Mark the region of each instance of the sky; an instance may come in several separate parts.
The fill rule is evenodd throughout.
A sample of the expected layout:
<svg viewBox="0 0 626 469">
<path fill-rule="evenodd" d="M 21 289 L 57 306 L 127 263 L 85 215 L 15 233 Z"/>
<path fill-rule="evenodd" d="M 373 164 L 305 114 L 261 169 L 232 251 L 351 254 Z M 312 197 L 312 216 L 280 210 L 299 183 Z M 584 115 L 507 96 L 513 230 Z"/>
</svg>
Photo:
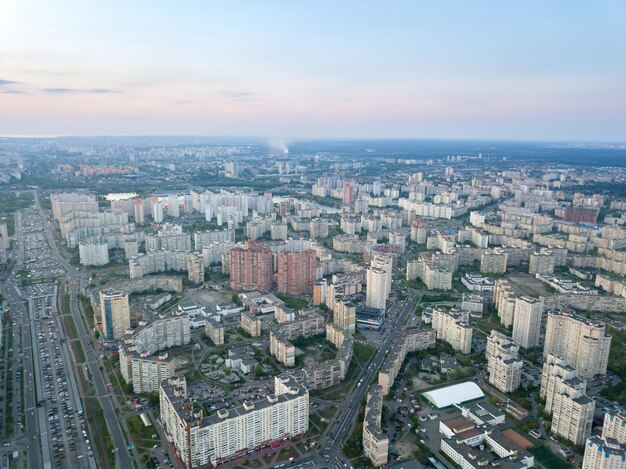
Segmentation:
<svg viewBox="0 0 626 469">
<path fill-rule="evenodd" d="M 266 136 L 296 139 L 348 137 L 383 138 L 433 138 L 598 141 L 626 141 L 626 0 L 496 1 L 467 0 L 359 1 L 267 1 L 63 0 L 0 0 L 0 135 L 175 135 Z"/>
</svg>

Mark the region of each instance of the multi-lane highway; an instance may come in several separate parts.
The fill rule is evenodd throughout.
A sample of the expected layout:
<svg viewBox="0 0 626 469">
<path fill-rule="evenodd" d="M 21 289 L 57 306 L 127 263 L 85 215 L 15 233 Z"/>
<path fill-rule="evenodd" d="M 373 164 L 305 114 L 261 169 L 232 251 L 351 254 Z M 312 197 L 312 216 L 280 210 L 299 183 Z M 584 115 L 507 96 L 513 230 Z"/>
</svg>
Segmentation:
<svg viewBox="0 0 626 469">
<path fill-rule="evenodd" d="M 132 467 L 132 461 L 127 448 L 127 443 L 123 435 L 114 409 L 114 405 L 99 367 L 96 355 L 91 344 L 89 333 L 85 327 L 78 309 L 78 295 L 80 284 L 84 279 L 83 275 L 68 262 L 59 252 L 58 246 L 52 232 L 52 226 L 40 204 L 38 194 L 35 190 L 35 206 L 43 220 L 45 234 L 54 257 L 65 269 L 67 273 L 66 278 L 69 284 L 71 312 L 76 324 L 79 338 L 87 359 L 86 365 L 92 378 L 99 401 L 102 407 L 105 420 L 112 440 L 115 447 L 115 467 L 124 469 Z"/>
</svg>

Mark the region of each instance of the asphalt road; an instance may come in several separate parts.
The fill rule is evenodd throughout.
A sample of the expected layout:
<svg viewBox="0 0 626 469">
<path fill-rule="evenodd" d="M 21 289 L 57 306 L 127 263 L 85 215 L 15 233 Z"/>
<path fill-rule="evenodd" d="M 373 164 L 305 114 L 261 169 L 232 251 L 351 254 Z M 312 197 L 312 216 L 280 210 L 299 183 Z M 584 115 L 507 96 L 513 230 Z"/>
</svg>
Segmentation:
<svg viewBox="0 0 626 469">
<path fill-rule="evenodd" d="M 40 204 L 37 192 L 35 190 L 35 205 L 43 220 L 46 237 L 53 254 L 58 261 L 66 270 L 68 283 L 70 287 L 71 302 L 72 308 L 71 313 L 75 320 L 80 341 L 86 356 L 88 369 L 93 379 L 108 429 L 115 447 L 115 468 L 124 469 L 133 467 L 131 458 L 127 448 L 127 442 L 123 436 L 113 404 L 98 364 L 97 358 L 89 340 L 89 331 L 87 331 L 77 308 L 79 283 L 83 280 L 82 274 L 72 266 L 60 255 L 58 246 L 52 232 L 52 228 L 45 213 Z"/>
</svg>

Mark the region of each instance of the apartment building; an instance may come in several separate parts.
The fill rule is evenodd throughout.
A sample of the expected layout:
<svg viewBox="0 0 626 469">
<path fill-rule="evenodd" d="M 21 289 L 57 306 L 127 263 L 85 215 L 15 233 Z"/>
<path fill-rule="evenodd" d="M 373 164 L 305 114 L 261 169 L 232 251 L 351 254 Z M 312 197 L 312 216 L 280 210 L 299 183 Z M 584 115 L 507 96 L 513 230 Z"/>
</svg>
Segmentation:
<svg viewBox="0 0 626 469">
<path fill-rule="evenodd" d="M 133 388 L 136 393 L 157 391 L 162 380 L 174 374 L 176 361 L 167 354 L 154 355 L 157 351 L 189 344 L 190 340 L 190 319 L 188 314 L 175 313 L 175 314 L 162 315 L 149 321 L 141 321 L 136 329 L 124 335 L 119 346 L 120 370 L 125 382 L 133 384 Z"/>
<path fill-rule="evenodd" d="M 469 320 L 469 314 L 467 311 L 451 310 L 447 310 L 443 308 L 434 308 L 432 315 L 432 327 L 436 332 L 437 338 L 450 344 L 454 350 L 460 351 L 465 354 L 471 353 L 472 329 L 468 322 Z"/>
<path fill-rule="evenodd" d="M 582 469 L 626 469 L 626 414 L 622 413 L 613 412 L 605 414 L 603 427 L 601 436 L 593 436 L 587 439 L 586 443 Z"/>
<path fill-rule="evenodd" d="M 240 324 L 243 330 L 248 333 L 252 337 L 259 337 L 261 334 L 261 328 L 262 322 L 260 318 L 251 314 L 247 311 L 241 312 Z"/>
<path fill-rule="evenodd" d="M 220 345 L 224 344 L 224 326 L 213 317 L 210 317 L 205 320 L 205 333 L 207 337 L 211 339 L 214 345 Z"/>
<path fill-rule="evenodd" d="M 158 355 L 150 355 L 140 354 L 126 347 L 121 345 L 119 349 L 120 367 L 121 375 L 126 383 L 132 383 L 134 393 L 146 393 L 158 391 L 162 382 L 174 375 L 177 361 L 166 353 Z"/>
<path fill-rule="evenodd" d="M 480 272 L 484 274 L 501 274 L 506 273 L 507 265 L 508 254 L 499 249 L 495 249 L 492 251 L 486 251 L 482 254 L 481 259 L 480 268 Z"/>
<path fill-rule="evenodd" d="M 595 401 L 586 396 L 586 381 L 579 377 L 575 369 L 556 356 L 548 354 L 543 365 L 540 396 L 546 400 L 545 411 L 552 414 L 551 432 L 569 440 L 575 444 L 580 445 L 584 443 L 586 438 L 590 435 L 595 407 Z"/>
<path fill-rule="evenodd" d="M 130 327 L 130 311 L 128 294 L 121 292 L 110 290 L 100 291 L 99 298 L 100 312 L 103 328 L 103 335 L 106 340 L 116 340 L 121 338 Z"/>
<path fill-rule="evenodd" d="M 335 357 L 310 366 L 306 366 L 303 371 L 305 377 L 306 385 L 309 390 L 327 388 L 336 385 L 344 380 L 353 356 L 353 352 L 354 340 L 348 332 L 334 324 L 328 324 L 326 327 L 326 340 L 334 344 L 337 348 L 337 352 Z"/>
<path fill-rule="evenodd" d="M 276 358 L 276 360 L 286 366 L 295 366 L 295 347 L 285 336 L 281 334 L 280 330 L 277 329 L 270 331 L 270 342 L 269 346 L 270 350 L 270 354 Z"/>
<path fill-rule="evenodd" d="M 278 273 L 277 277 L 278 285 L 278 291 L 290 295 L 300 295 L 311 294 L 316 277 L 316 252 L 312 249 L 299 252 L 295 252 L 287 251 L 277 253 L 278 269 Z"/>
<path fill-rule="evenodd" d="M 524 296 L 515 299 L 515 304 L 512 335 L 513 340 L 519 345 L 524 348 L 531 348 L 540 345 L 540 333 L 544 303 L 541 299 Z"/>
<path fill-rule="evenodd" d="M 513 392 L 520 387 L 522 373 L 523 361 L 518 358 L 519 346 L 509 337 L 499 332 L 492 330 L 490 335 L 487 339 L 486 351 L 487 365 L 487 370 L 489 374 L 489 382 L 495 387 L 503 392 Z"/>
<path fill-rule="evenodd" d="M 268 291 L 272 288 L 273 278 L 273 255 L 271 250 L 265 247 L 263 243 L 252 241 L 248 241 L 244 247 L 237 247 L 230 251 L 230 277 L 231 287 L 235 290 L 251 290 Z"/>
<path fill-rule="evenodd" d="M 354 334 L 356 329 L 356 306 L 350 301 L 346 299 L 336 299 L 333 305 L 332 311 L 333 313 L 333 320 L 335 324 L 351 333 L 349 334 Z"/>
<path fill-rule="evenodd" d="M 612 337 L 606 331 L 606 327 L 604 323 L 587 319 L 578 315 L 572 310 L 554 310 L 548 312 L 545 335 L 544 350 L 544 357 L 550 354 L 557 356 L 576 369 L 579 375 L 586 379 L 590 379 L 597 375 L 602 375 L 606 374 Z"/>
<path fill-rule="evenodd" d="M 298 314 L 292 321 L 280 325 L 280 333 L 289 340 L 292 340 L 299 337 L 308 337 L 321 334 L 325 332 L 325 323 L 324 316 L 318 312 L 314 311 L 309 311 Z"/>
<path fill-rule="evenodd" d="M 511 286 L 507 280 L 503 279 L 497 279 L 494 284 L 493 297 L 494 304 L 495 306 L 502 325 L 506 327 L 511 327 L 513 324 L 514 314 L 515 310 L 516 296 Z"/>
<path fill-rule="evenodd" d="M 185 233 L 180 225 L 166 224 L 155 234 L 149 234 L 145 235 L 145 246 L 147 252 L 158 250 L 181 251 L 188 251 L 192 250 L 191 237 L 190 233 Z"/>
<path fill-rule="evenodd" d="M 387 464 L 389 447 L 389 440 L 387 436 L 383 431 L 381 427 L 381 421 L 383 402 L 383 390 L 381 386 L 377 384 L 373 384 L 370 388 L 367 395 L 367 402 L 364 415 L 362 443 L 364 454 L 376 468 Z"/>
<path fill-rule="evenodd" d="M 56 220 L 60 220 L 62 216 L 69 212 L 77 211 L 92 212 L 99 212 L 99 206 L 95 196 L 91 194 L 74 192 L 75 193 L 54 193 L 50 194 L 50 200 L 53 216 Z"/>
<path fill-rule="evenodd" d="M 408 353 L 420 350 L 425 350 L 435 346 L 437 334 L 433 329 L 409 329 L 402 332 L 396 337 L 384 362 L 378 374 L 378 383 L 382 388 L 383 395 L 387 395 L 391 388 Z"/>
<path fill-rule="evenodd" d="M 183 377 L 170 379 L 160 387 L 160 419 L 168 439 L 187 468 L 220 464 L 243 455 L 248 451 L 268 446 L 274 441 L 279 441 L 301 435 L 308 431 L 309 419 L 309 391 L 289 375 L 281 375 L 274 379 L 274 392 L 265 398 L 252 401 L 245 401 L 241 406 L 228 409 L 221 409 L 207 416 L 202 409 L 194 408 L 192 401 L 188 397 L 186 381 Z"/>
<path fill-rule="evenodd" d="M 554 273 L 556 262 L 556 258 L 553 254 L 543 251 L 545 252 L 533 253 L 530 255 L 529 268 L 529 273 L 533 275 L 538 273 L 539 274 L 550 274 Z"/>
<path fill-rule="evenodd" d="M 87 238 L 79 243 L 79 256 L 81 265 L 86 266 L 100 266 L 107 265 L 109 261 L 108 243 L 104 237 L 97 236 L 99 237 Z"/>
</svg>

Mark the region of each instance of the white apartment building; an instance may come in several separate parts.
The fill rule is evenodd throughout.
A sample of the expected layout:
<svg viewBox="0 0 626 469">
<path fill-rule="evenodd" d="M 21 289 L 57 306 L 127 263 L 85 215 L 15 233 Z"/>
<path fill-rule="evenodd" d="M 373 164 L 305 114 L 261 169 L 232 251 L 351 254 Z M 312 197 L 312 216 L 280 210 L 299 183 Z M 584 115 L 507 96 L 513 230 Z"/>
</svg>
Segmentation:
<svg viewBox="0 0 626 469">
<path fill-rule="evenodd" d="M 622 413 L 605 413 L 604 423 L 601 436 L 593 436 L 587 439 L 582 467 L 582 469 L 626 469 L 626 414 Z"/>
<path fill-rule="evenodd" d="M 502 325 L 506 327 L 511 327 L 513 323 L 516 299 L 516 296 L 510 284 L 505 279 L 497 279 L 494 284 L 493 300 L 499 316 Z"/>
<path fill-rule="evenodd" d="M 551 432 L 569 440 L 575 444 L 580 445 L 584 443 L 586 438 L 590 435 L 595 406 L 595 401 L 586 396 L 586 381 L 578 376 L 574 368 L 568 365 L 564 361 L 553 355 L 547 355 L 543 369 L 540 396 L 546 400 L 545 411 L 552 414 Z"/>
<path fill-rule="evenodd" d="M 597 375 L 602 375 L 606 374 L 611 343 L 611 336 L 607 334 L 605 324 L 595 321 L 588 320 L 578 315 L 572 310 L 557 310 L 548 312 L 545 335 L 544 350 L 544 357 L 550 354 L 560 357 L 568 364 L 575 368 L 580 376 L 586 379 L 590 379 Z"/>
<path fill-rule="evenodd" d="M 454 350 L 460 351 L 465 354 L 471 353 L 472 331 L 472 327 L 468 324 L 469 316 L 468 311 L 448 310 L 441 308 L 434 308 L 432 314 L 432 327 L 436 332 L 437 338 L 450 344 Z"/>
<path fill-rule="evenodd" d="M 513 340 L 519 345 L 524 348 L 530 348 L 538 346 L 540 342 L 540 333 L 543 309 L 543 301 L 539 299 L 523 296 L 515 299 L 515 304 L 512 335 Z"/>
<path fill-rule="evenodd" d="M 120 368 L 122 376 L 127 383 L 132 382 L 133 388 L 136 393 L 157 391 L 162 380 L 174 374 L 176 361 L 165 354 L 154 356 L 157 351 L 190 344 L 190 321 L 189 314 L 184 314 L 163 315 L 153 320 L 140 322 L 137 328 L 123 337 L 119 345 Z"/>
<path fill-rule="evenodd" d="M 141 354 L 129 350 L 121 345 L 119 351 L 120 364 L 125 366 L 120 366 L 121 374 L 126 383 L 132 383 L 134 393 L 146 393 L 158 391 L 160 386 L 163 381 L 174 375 L 176 366 L 176 361 L 173 357 L 169 357 L 167 353 L 158 356 Z"/>
<path fill-rule="evenodd" d="M 170 379 L 160 387 L 160 419 L 168 439 L 187 468 L 220 464 L 243 455 L 248 451 L 267 446 L 274 442 L 304 434 L 308 431 L 309 421 L 309 391 L 289 375 L 281 375 L 274 379 L 274 393 L 255 401 L 245 401 L 241 406 L 229 409 L 221 409 L 208 416 L 200 409 L 194 409 L 193 404 L 188 398 L 186 381 L 183 377 Z"/>
<path fill-rule="evenodd" d="M 108 243 L 105 238 L 101 237 L 85 239 L 84 241 L 79 244 L 79 253 L 81 265 L 86 266 L 100 266 L 107 265 L 109 261 Z"/>
<path fill-rule="evenodd" d="M 388 297 L 388 293 L 386 287 L 388 274 L 385 270 L 378 268 L 368 268 L 366 274 L 367 279 L 366 282 L 366 306 L 383 310 L 386 310 L 386 302 Z"/>
<path fill-rule="evenodd" d="M 489 375 L 489 382 L 498 389 L 503 392 L 513 392 L 520 386 L 522 373 L 523 361 L 518 358 L 519 346 L 509 337 L 499 332 L 492 330 L 490 335 L 487 339 L 486 352 L 487 364 L 487 368 Z"/>
</svg>

